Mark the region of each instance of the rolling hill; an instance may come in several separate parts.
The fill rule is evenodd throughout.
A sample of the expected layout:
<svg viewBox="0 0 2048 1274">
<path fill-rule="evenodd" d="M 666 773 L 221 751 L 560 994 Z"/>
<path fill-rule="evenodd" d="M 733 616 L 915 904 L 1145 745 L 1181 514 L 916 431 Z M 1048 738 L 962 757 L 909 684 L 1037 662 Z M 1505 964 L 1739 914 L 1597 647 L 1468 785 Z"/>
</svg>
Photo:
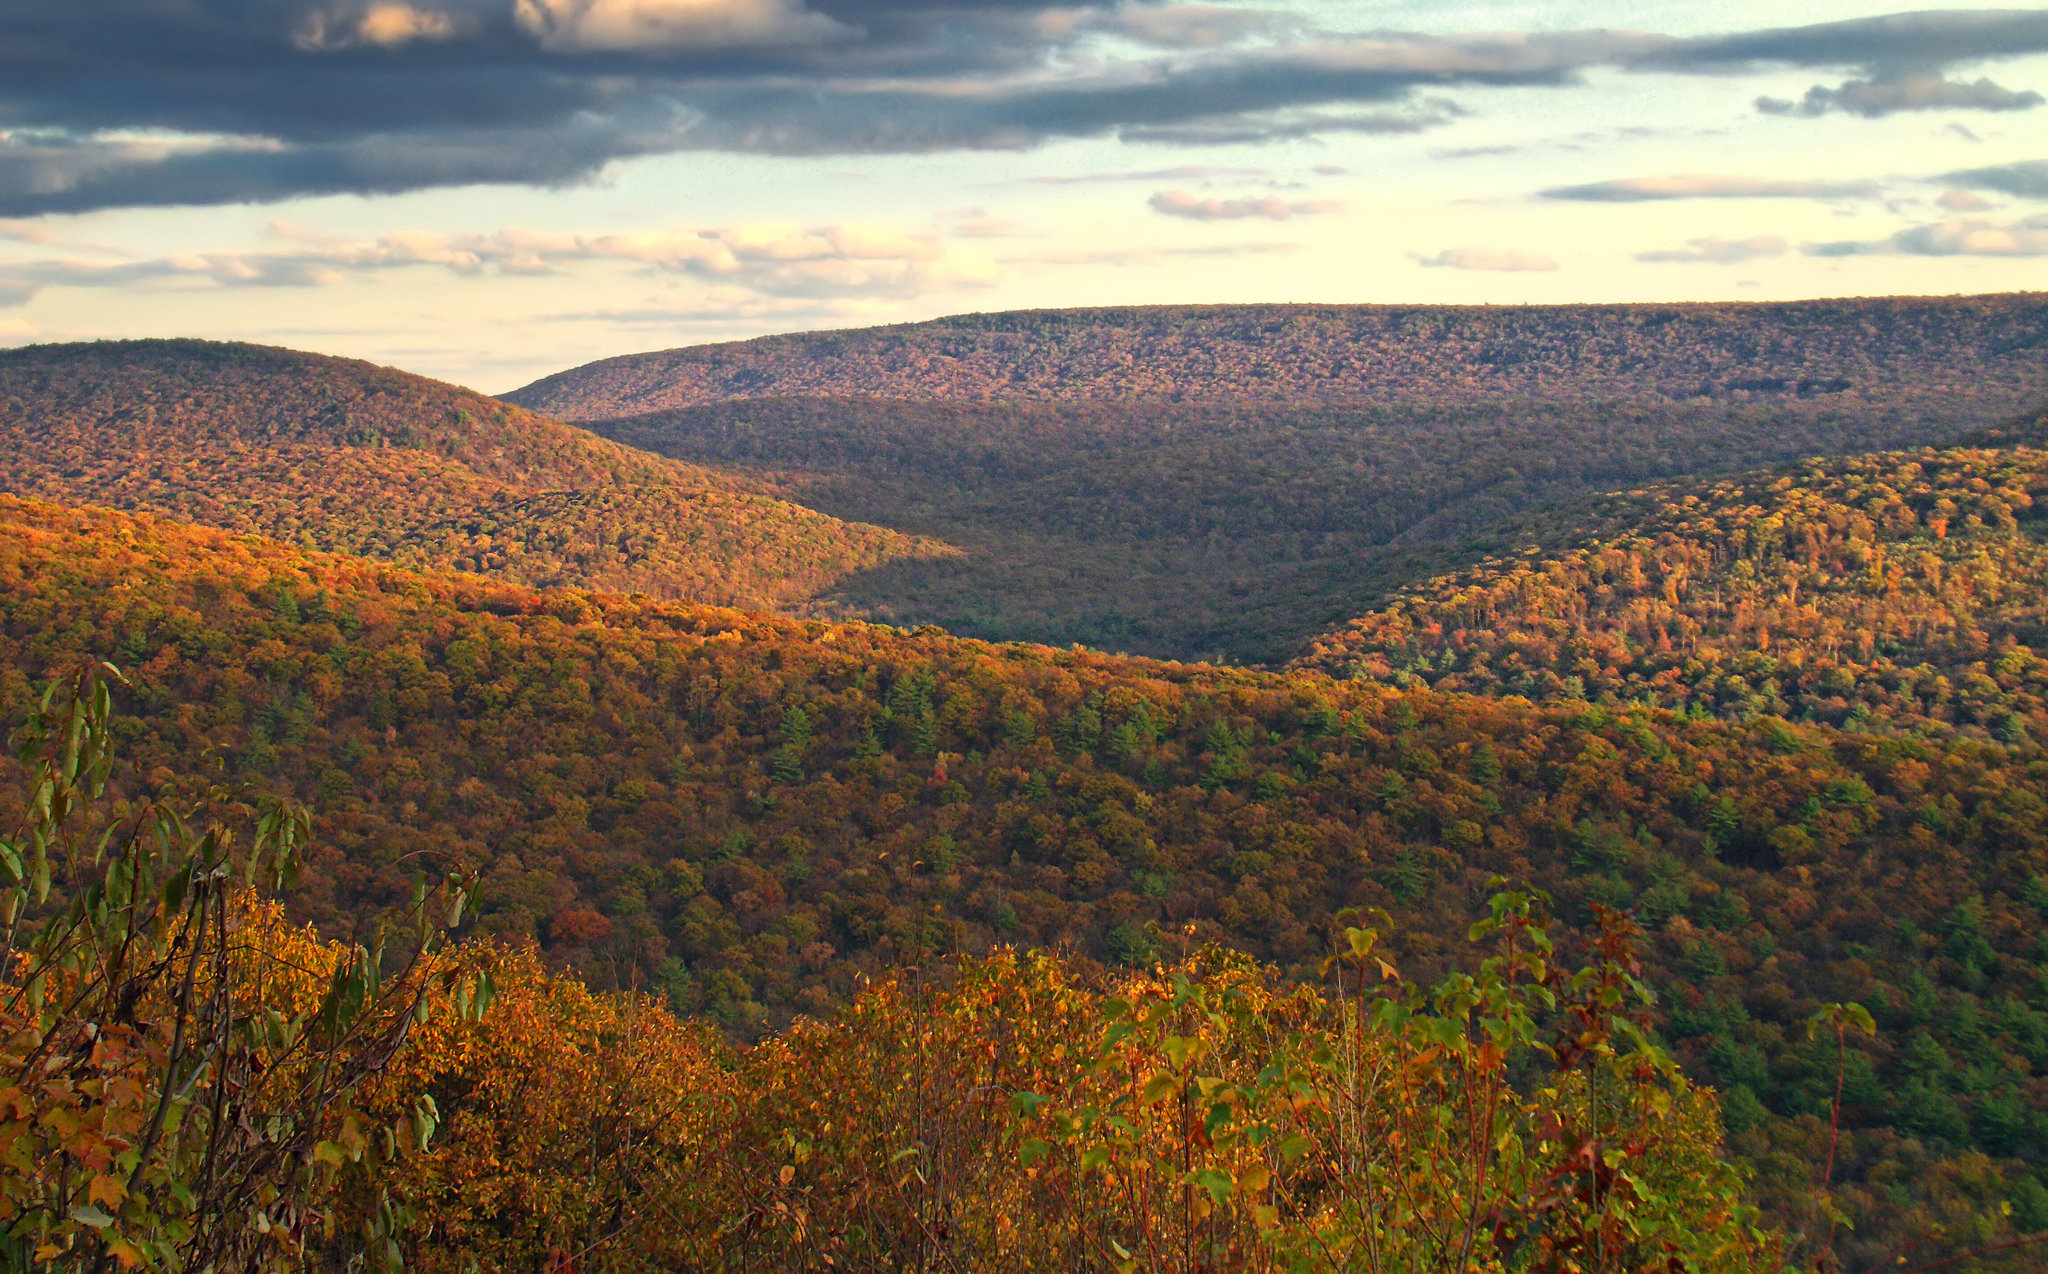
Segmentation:
<svg viewBox="0 0 2048 1274">
<path fill-rule="evenodd" d="M 1411 978 L 1454 966 L 1466 918 L 1499 874 L 1546 889 L 1568 930 L 1600 905 L 1632 908 L 1651 931 L 1644 974 L 1661 996 L 1657 1027 L 1692 1074 L 1721 1088 L 1732 1140 L 1773 1219 L 1797 1227 L 1808 1214 L 1835 1078 L 1831 1051 L 1806 1039 L 1803 1022 L 1831 1000 L 1869 1005 L 1880 1034 L 1853 1042 L 1836 1200 L 1857 1224 L 1837 1250 L 1865 1266 L 1935 1224 L 1956 1237 L 2047 1226 L 2048 1023 L 2038 925 L 2048 905 L 2048 772 L 2032 739 L 1846 730 L 1819 723 L 1686 717 L 1652 706 L 1493 699 L 1292 672 L 1206 668 L 694 607 L 416 572 L 158 519 L 5 498 L 0 510 L 0 711 L 18 719 L 39 677 L 85 658 L 110 655 L 127 669 L 124 794 L 237 778 L 313 801 L 322 832 L 295 906 L 332 926 L 407 891 L 418 852 L 453 854 L 478 870 L 478 931 L 543 941 L 551 959 L 601 983 L 636 982 L 743 1035 L 842 1003 L 864 974 L 1008 941 L 1142 964 L 1182 932 L 1250 950 L 1291 976 L 1315 976 L 1325 917 L 1345 906 L 1389 908 L 1400 924 L 1389 954 Z"/>
<path fill-rule="evenodd" d="M 1375 607 L 1390 588 L 1477 560 L 1467 537 L 1543 503 L 1676 475 L 1741 471 L 1805 457 L 1947 443 L 2048 399 L 2048 300 L 2010 297 L 1754 305 L 1403 310 L 1380 307 L 1206 307 L 979 316 L 857 333 L 821 333 L 611 360 L 550 378 L 513 394 L 636 447 L 756 476 L 814 508 L 959 545 L 958 557 L 899 561 L 847 579 L 828 595 L 838 614 L 941 627 L 986 639 L 1072 642 L 1169 658 L 1278 663 L 1317 635 Z"/>
<path fill-rule="evenodd" d="M 459 388 L 369 364 L 266 347 L 191 341 L 143 341 L 36 347 L 0 352 L 0 489 L 64 502 L 156 511 L 212 526 L 432 568 L 469 570 L 536 585 L 564 584 L 772 608 L 794 606 L 852 572 L 944 549 L 879 527 L 850 524 L 776 498 L 761 485 L 634 450 Z"/>
<path fill-rule="evenodd" d="M 1767 715 L 2014 740 L 2048 728 L 2041 687 L 2048 670 L 2032 652 L 2048 647 L 2048 615 L 2040 582 L 2048 573 L 2042 521 L 2048 497 L 2048 454 L 2037 426 L 2003 430 L 1970 446 L 1811 460 L 1774 471 L 1715 481 L 1663 484 L 1552 510 L 1496 532 L 1504 540 L 1570 538 L 1552 550 L 1538 547 L 1401 589 L 1386 605 L 1320 641 L 1301 664 L 1341 676 L 1410 680 L 1470 693 L 1649 701 L 1682 711 L 1741 718 Z"/>
</svg>

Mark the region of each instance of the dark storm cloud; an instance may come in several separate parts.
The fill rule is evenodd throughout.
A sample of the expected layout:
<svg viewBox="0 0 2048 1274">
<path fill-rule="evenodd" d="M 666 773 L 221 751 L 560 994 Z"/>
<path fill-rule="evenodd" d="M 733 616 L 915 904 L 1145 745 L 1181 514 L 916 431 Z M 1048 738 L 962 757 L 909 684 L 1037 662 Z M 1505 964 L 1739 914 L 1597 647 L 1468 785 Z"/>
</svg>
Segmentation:
<svg viewBox="0 0 2048 1274">
<path fill-rule="evenodd" d="M 1694 40 L 1605 31 L 1470 36 L 1313 32 L 1282 13 L 1207 4 L 1121 3 L 1050 5 L 1040 0 L 158 0 L 10 0 L 0 7 L 0 217 L 133 205 L 266 201 L 319 192 L 387 193 L 480 181 L 561 184 L 590 179 L 616 158 L 694 150 L 810 155 L 1025 148 L 1056 138 L 1103 136 L 1171 144 L 1263 142 L 1338 132 L 1399 134 L 1446 124 L 1461 112 L 1446 93 L 1467 86 L 1569 86 L 1589 67 L 1714 73 L 1756 64 L 1919 66 L 2048 47 L 2048 14 L 1931 14 Z"/>
</svg>

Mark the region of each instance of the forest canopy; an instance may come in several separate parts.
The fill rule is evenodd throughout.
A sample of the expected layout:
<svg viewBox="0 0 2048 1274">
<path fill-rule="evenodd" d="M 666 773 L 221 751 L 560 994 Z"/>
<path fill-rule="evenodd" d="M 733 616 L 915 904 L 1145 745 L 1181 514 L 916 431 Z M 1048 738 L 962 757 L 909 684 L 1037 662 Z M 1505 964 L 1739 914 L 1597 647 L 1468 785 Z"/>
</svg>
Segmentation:
<svg viewBox="0 0 2048 1274">
<path fill-rule="evenodd" d="M 24 1267 L 267 1252 L 283 1267 L 621 1269 L 902 1267 L 1168 1269 L 2033 1269 L 2048 1235 L 2048 557 L 2043 302 L 2021 296 L 1776 305 L 1551 308 L 1215 307 L 986 316 L 616 360 L 544 384 L 606 416 L 583 428 L 385 368 L 255 347 L 168 341 L 0 353 L 0 721 L 23 741 L 0 775 L 0 890 L 0 1261 Z"/>
</svg>

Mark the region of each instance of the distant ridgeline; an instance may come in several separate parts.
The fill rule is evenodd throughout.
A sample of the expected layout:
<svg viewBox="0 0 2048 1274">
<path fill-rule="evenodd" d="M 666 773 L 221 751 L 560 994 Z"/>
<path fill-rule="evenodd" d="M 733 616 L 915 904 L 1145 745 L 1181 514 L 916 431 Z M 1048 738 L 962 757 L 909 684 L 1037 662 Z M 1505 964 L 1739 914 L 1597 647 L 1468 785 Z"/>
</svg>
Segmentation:
<svg viewBox="0 0 2048 1274">
<path fill-rule="evenodd" d="M 1917 384 L 1965 399 L 2040 392 L 2048 295 L 2011 294 L 1968 298 L 1887 298 L 1735 304 L 1469 306 L 1261 305 L 1166 306 L 973 314 L 889 327 L 780 336 L 611 358 L 544 378 L 504 397 L 564 419 L 588 420 L 749 398 L 800 397 L 990 400 L 1122 400 L 1464 403 L 1503 400 L 1664 402 L 1739 397 L 1806 398 Z"/>
<path fill-rule="evenodd" d="M 1259 306 L 1171 307 L 981 315 L 863 331 L 816 333 L 615 358 L 552 376 L 508 396 L 639 448 L 754 475 L 813 508 L 958 545 L 962 555 L 898 560 L 825 591 L 838 613 L 1003 639 L 1073 642 L 1170 658 L 1279 663 L 1403 584 L 1475 562 L 1494 548 L 1493 524 L 1548 502 L 1677 475 L 1735 472 L 1807 457 L 1946 443 L 2048 401 L 2048 296 L 2012 296 L 1732 305 L 1473 307 Z"/>
</svg>

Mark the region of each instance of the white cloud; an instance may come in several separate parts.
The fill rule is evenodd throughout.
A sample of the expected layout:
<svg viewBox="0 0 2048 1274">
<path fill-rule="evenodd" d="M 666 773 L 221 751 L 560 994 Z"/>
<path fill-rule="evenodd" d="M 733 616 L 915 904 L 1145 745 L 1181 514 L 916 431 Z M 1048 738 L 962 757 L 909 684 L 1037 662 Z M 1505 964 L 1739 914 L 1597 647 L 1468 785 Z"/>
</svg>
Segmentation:
<svg viewBox="0 0 2048 1274">
<path fill-rule="evenodd" d="M 1541 197 L 1557 200 L 1625 203 L 1694 198 L 1785 198 L 1830 199 L 1876 195 L 1878 187 L 1870 181 L 1831 181 L 1763 178 L 1710 174 L 1674 174 L 1663 176 L 1621 179 L 1541 190 Z"/>
<path fill-rule="evenodd" d="M 423 9 L 390 0 L 379 0 L 356 12 L 311 12 L 301 24 L 294 40 L 302 48 L 310 51 L 347 48 L 365 45 L 392 47 L 423 40 L 447 40 L 459 32 L 455 16 L 443 11 Z"/>
<path fill-rule="evenodd" d="M 1296 216 L 1332 213 L 1343 209 L 1343 200 L 1286 200 L 1274 195 L 1226 199 L 1203 198 L 1187 190 L 1168 190 L 1154 193 L 1148 201 L 1150 207 L 1161 214 L 1200 221 L 1236 220 L 1250 218 L 1285 220 Z"/>
<path fill-rule="evenodd" d="M 1510 272 L 1557 271 L 1558 263 L 1546 256 L 1528 252 L 1477 247 L 1445 249 L 1432 257 L 1410 254 L 1420 265 L 1429 268 Z"/>
<path fill-rule="evenodd" d="M 1637 253 L 1636 260 L 1648 263 L 1693 263 L 1734 264 L 1783 255 L 1789 246 L 1781 236 L 1765 235 L 1736 240 L 1708 237 L 1687 240 L 1687 248 L 1655 250 Z"/>
<path fill-rule="evenodd" d="M 1056 251 L 1002 258 L 1002 264 L 1018 264 L 1064 266 L 1148 267 L 1185 259 L 1209 259 L 1293 253 L 1302 250 L 1302 244 L 1268 241 L 1247 241 L 1243 242 L 1197 246 L 1166 247 L 1144 246 L 1096 250 Z"/>
<path fill-rule="evenodd" d="M 858 34 L 825 15 L 807 10 L 794 0 L 515 0 L 515 21 L 547 51 L 564 53 L 681 50 L 821 44 Z"/>
<path fill-rule="evenodd" d="M 2040 93 L 2007 89 L 1984 77 L 1971 82 L 1949 80 L 1937 74 L 1919 73 L 1867 80 L 1849 80 L 1837 88 L 1813 86 L 1799 102 L 1766 96 L 1756 99 L 1757 110 L 1772 115 L 1815 117 L 1835 111 L 1876 118 L 1903 111 L 1946 109 L 1973 109 L 1991 111 L 2028 110 L 2043 103 Z"/>
<path fill-rule="evenodd" d="M 1983 196 L 1971 191 L 1951 189 L 1946 191 L 1935 200 L 1936 204 L 1945 210 L 1953 212 L 1977 212 L 1989 210 L 1992 206 L 1991 202 Z"/>
<path fill-rule="evenodd" d="M 954 251 L 939 237 L 885 225 L 860 224 L 814 227 L 769 222 L 710 229 L 683 228 L 608 235 L 546 233 L 517 229 L 461 235 L 398 230 L 369 243 L 339 239 L 285 223 L 272 223 L 270 234 L 294 246 L 266 251 L 187 254 L 111 263 L 59 257 L 0 263 L 0 304 L 19 305 L 47 287 L 325 286 L 386 270 L 436 266 L 461 275 L 549 275 L 583 263 L 618 263 L 696 278 L 766 296 L 807 298 L 912 295 L 995 283 L 996 265 L 981 255 Z"/>
<path fill-rule="evenodd" d="M 1880 241 L 1844 241 L 1809 244 L 1803 250 L 1809 255 L 1827 257 L 1866 255 L 1898 255 L 1942 257 L 1969 256 L 2018 258 L 2048 256 L 2048 213 L 2019 219 L 1960 218 L 1908 228 Z"/>
<path fill-rule="evenodd" d="M 1271 176 L 1271 169 L 1204 165 L 1181 165 L 1170 168 L 1116 171 L 1071 175 L 1043 175 L 1026 178 L 1027 183 L 1051 185 L 1092 184 L 1131 181 L 1193 180 L 1200 181 L 1221 178 L 1258 178 Z"/>
</svg>

